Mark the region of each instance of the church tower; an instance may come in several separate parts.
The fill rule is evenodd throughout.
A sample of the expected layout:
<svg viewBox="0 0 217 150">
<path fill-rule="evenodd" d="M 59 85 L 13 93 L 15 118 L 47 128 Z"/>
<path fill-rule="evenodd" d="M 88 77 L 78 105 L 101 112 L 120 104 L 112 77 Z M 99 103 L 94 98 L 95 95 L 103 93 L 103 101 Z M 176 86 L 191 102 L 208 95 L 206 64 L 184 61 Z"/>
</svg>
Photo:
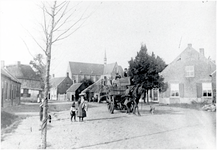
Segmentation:
<svg viewBox="0 0 217 150">
<path fill-rule="evenodd" d="M 106 50 L 105 50 L 104 63 L 105 66 L 107 63 Z"/>
</svg>

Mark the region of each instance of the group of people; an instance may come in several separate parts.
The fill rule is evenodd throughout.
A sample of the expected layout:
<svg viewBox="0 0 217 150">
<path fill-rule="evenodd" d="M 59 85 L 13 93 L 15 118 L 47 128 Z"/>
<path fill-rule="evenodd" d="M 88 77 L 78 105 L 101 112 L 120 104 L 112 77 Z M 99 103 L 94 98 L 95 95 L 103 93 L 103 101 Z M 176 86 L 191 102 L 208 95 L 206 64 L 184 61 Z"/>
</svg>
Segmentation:
<svg viewBox="0 0 217 150">
<path fill-rule="evenodd" d="M 85 93 L 83 93 L 79 94 L 80 98 L 79 97 L 77 108 L 74 101 L 70 109 L 71 122 L 72 120 L 73 122 L 73 118 L 75 122 L 76 120 L 76 116 L 79 117 L 79 122 L 83 121 L 83 117 L 84 118 L 87 116 L 88 104 L 86 100 L 85 99 Z"/>
</svg>

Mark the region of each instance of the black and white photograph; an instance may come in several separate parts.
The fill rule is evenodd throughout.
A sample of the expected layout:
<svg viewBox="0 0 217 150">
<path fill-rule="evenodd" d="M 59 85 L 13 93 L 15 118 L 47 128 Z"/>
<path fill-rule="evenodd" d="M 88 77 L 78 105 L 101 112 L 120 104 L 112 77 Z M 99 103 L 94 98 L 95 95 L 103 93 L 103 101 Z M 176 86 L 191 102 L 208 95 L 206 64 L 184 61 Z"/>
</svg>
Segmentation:
<svg viewBox="0 0 217 150">
<path fill-rule="evenodd" d="M 1 79 L 1 149 L 216 149 L 216 1 L 203 0 L 191 1 L 111 1 L 107 0 L 97 1 L 86 0 L 82 1 L 64 0 L 0 0 L 0 43 Z"/>
</svg>

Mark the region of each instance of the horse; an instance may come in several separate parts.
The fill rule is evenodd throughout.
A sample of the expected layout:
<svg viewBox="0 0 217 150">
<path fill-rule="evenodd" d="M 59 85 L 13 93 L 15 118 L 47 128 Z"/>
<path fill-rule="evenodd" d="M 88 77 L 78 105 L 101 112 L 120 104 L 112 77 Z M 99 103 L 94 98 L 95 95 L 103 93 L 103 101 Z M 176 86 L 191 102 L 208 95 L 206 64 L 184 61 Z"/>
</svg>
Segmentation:
<svg viewBox="0 0 217 150">
<path fill-rule="evenodd" d="M 136 109 L 138 114 L 140 116 L 141 116 L 138 108 L 139 99 L 140 99 L 142 95 L 145 91 L 143 87 L 143 85 L 138 84 L 134 86 L 133 86 L 130 91 L 131 95 L 131 101 L 132 101 L 134 105 L 133 106 L 133 114 L 136 114 Z"/>
</svg>

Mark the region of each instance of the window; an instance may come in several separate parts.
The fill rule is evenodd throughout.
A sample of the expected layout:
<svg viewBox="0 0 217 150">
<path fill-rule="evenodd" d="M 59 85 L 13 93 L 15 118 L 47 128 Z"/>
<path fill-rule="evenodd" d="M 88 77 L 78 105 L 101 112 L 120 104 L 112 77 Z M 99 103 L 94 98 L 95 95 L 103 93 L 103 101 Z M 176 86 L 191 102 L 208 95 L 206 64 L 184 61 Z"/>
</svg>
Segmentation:
<svg viewBox="0 0 217 150">
<path fill-rule="evenodd" d="M 202 83 L 202 96 L 205 97 L 212 97 L 212 84 L 210 83 Z"/>
<path fill-rule="evenodd" d="M 185 76 L 188 77 L 194 77 L 194 66 L 186 66 L 185 69 Z"/>
<path fill-rule="evenodd" d="M 171 97 L 179 97 L 179 84 L 171 84 Z"/>
</svg>

